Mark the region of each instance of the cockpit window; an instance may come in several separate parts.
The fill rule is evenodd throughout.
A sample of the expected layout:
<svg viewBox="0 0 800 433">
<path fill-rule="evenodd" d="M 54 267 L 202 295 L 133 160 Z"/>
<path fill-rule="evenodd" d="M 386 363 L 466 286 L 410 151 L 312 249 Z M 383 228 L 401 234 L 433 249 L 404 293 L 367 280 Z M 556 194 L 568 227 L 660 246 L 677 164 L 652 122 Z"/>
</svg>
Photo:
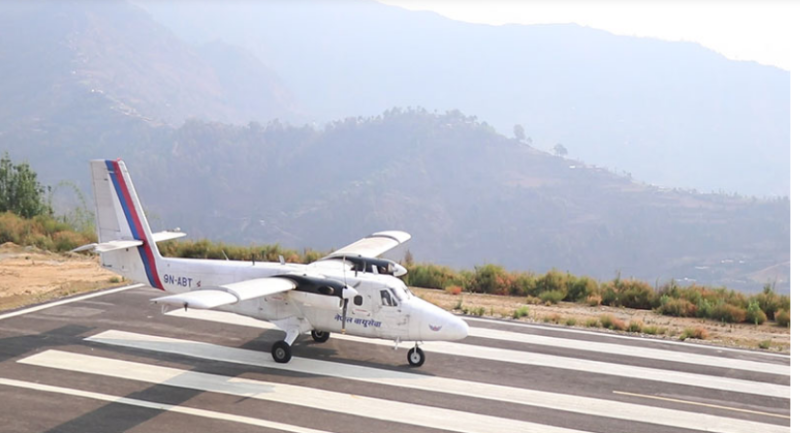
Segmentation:
<svg viewBox="0 0 800 433">
<path fill-rule="evenodd" d="M 381 301 L 383 306 L 397 306 L 397 301 L 396 301 L 394 296 L 392 296 L 388 290 L 384 289 L 385 290 L 381 290 Z"/>
</svg>

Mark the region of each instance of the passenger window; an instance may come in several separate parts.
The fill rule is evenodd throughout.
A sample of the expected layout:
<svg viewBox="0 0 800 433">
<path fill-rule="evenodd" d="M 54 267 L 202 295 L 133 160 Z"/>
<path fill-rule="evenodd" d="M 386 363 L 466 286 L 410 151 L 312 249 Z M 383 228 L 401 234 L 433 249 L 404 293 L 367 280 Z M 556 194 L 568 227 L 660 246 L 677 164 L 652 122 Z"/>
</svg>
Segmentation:
<svg viewBox="0 0 800 433">
<path fill-rule="evenodd" d="M 397 306 L 397 304 L 395 300 L 387 290 L 381 290 L 381 301 L 383 306 Z"/>
<path fill-rule="evenodd" d="M 361 295 L 357 295 L 354 299 L 354 302 L 356 306 L 361 306 L 363 302 L 363 298 Z"/>
</svg>

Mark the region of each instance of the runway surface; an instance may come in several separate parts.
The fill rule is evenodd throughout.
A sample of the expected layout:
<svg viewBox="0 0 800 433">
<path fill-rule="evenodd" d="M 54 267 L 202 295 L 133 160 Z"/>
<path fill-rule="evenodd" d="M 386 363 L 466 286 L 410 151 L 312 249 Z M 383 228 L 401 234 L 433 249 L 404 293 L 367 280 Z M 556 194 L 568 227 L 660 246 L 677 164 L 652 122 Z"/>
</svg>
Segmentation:
<svg viewBox="0 0 800 433">
<path fill-rule="evenodd" d="M 499 432 L 742 432 L 790 432 L 790 377 L 788 356 L 547 326 L 468 318 L 470 337 L 458 343 L 425 343 L 426 365 L 411 369 L 406 362 L 407 343 L 395 352 L 391 342 L 339 335 L 322 344 L 301 336 L 293 347 L 294 358 L 287 364 L 275 364 L 269 352 L 272 342 L 283 338 L 283 332 L 264 322 L 216 311 L 178 310 L 166 314 L 147 301 L 159 292 L 138 287 L 91 294 L 0 315 L 0 432 L 153 432 L 176 431 L 207 432 L 421 432 L 452 431 L 470 433 Z"/>
</svg>

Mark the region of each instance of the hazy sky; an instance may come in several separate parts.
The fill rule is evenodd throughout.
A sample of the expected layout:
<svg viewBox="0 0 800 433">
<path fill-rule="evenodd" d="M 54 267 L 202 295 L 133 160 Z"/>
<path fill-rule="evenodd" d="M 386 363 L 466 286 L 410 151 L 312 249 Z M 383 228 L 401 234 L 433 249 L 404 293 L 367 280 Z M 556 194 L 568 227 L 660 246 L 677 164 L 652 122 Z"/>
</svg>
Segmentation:
<svg viewBox="0 0 800 433">
<path fill-rule="evenodd" d="M 797 35 L 794 29 L 800 9 L 792 1 L 680 0 L 558 0 L 499 1 L 476 0 L 378 0 L 384 3 L 415 10 L 430 10 L 456 20 L 497 25 L 509 23 L 528 24 L 555 23 L 572 23 L 605 30 L 618 34 L 697 42 L 732 59 L 750 60 L 791 70 L 790 56 L 794 39 Z"/>
</svg>

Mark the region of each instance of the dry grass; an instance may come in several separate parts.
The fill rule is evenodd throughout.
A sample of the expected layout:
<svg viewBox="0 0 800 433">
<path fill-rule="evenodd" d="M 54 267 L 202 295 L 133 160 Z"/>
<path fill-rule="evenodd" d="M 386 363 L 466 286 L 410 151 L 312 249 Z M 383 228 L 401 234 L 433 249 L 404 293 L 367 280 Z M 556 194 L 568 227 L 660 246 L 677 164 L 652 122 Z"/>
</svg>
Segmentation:
<svg viewBox="0 0 800 433">
<path fill-rule="evenodd" d="M 600 328 L 599 318 L 603 315 L 614 316 L 618 322 L 610 329 L 623 327 L 622 331 L 627 331 L 633 322 L 641 323 L 641 333 L 660 338 L 678 338 L 686 328 L 701 327 L 707 330 L 708 335 L 705 341 L 711 344 L 735 347 L 758 348 L 759 343 L 765 340 L 771 340 L 770 351 L 788 351 L 791 345 L 789 328 L 780 327 L 774 321 L 757 327 L 751 324 L 724 324 L 719 322 L 695 318 L 683 318 L 660 315 L 657 312 L 605 306 L 592 307 L 585 304 L 563 302 L 550 306 L 529 302 L 535 298 L 523 296 L 504 296 L 483 294 L 463 293 L 456 298 L 442 290 L 411 288 L 416 295 L 425 294 L 428 300 L 448 310 L 453 310 L 460 301 L 463 309 L 473 309 L 479 306 L 484 306 L 487 313 L 496 318 L 511 318 L 516 310 L 524 306 L 528 307 L 530 316 L 517 319 L 524 322 L 542 322 L 546 319 L 552 323 L 554 314 L 561 316 L 562 322 L 573 318 L 576 326 L 587 328 Z"/>
</svg>

